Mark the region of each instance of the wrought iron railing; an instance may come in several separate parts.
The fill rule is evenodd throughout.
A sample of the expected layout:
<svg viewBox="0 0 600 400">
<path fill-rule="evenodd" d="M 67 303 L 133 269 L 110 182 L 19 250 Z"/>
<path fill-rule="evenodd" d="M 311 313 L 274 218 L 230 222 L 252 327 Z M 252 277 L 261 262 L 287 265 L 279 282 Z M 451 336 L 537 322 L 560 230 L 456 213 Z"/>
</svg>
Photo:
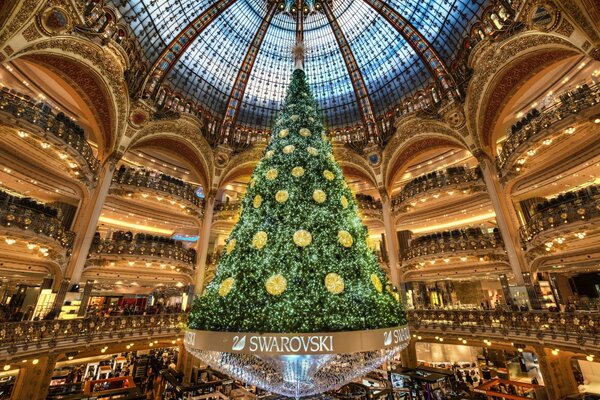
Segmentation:
<svg viewBox="0 0 600 400">
<path fill-rule="evenodd" d="M 241 206 L 241 202 L 237 201 L 231 202 L 219 202 L 215 204 L 214 209 L 213 220 L 214 222 L 221 221 L 234 221 L 236 216 L 239 211 Z"/>
<path fill-rule="evenodd" d="M 481 171 L 478 167 L 467 169 L 460 167 L 452 167 L 442 171 L 438 171 L 423 175 L 412 180 L 404 186 L 399 194 L 392 199 L 394 209 L 401 210 L 404 203 L 417 196 L 430 192 L 434 192 L 444 188 L 455 187 L 462 184 L 469 183 L 469 188 L 473 187 L 472 182 L 480 182 L 484 187 Z"/>
<path fill-rule="evenodd" d="M 502 249 L 504 244 L 499 233 L 497 232 L 491 234 L 485 233 L 478 229 L 473 229 L 449 231 L 431 234 L 424 236 L 418 237 L 412 240 L 405 256 L 403 260 L 408 260 L 425 256 L 434 256 L 454 253 L 464 251 L 478 251 L 488 249 Z"/>
<path fill-rule="evenodd" d="M 600 217 L 600 194 L 593 197 L 588 197 L 576 198 L 556 205 L 548 209 L 539 212 L 533 215 L 526 225 L 520 227 L 520 233 L 521 239 L 525 242 L 530 242 L 543 232 L 548 231 L 558 231 L 560 227 L 577 222 L 586 221 Z"/>
<path fill-rule="evenodd" d="M 192 204 L 199 208 L 203 208 L 203 201 L 196 194 L 196 187 L 182 180 L 160 173 L 155 173 L 145 170 L 139 170 L 132 168 L 121 168 L 115 172 L 112 181 L 113 184 L 123 185 L 146 188 L 162 192 L 168 195 L 174 196 Z"/>
<path fill-rule="evenodd" d="M 356 203 L 361 215 L 367 219 L 377 219 L 381 220 L 383 218 L 381 201 L 369 198 L 358 196 L 356 198 Z"/>
<path fill-rule="evenodd" d="M 184 313 L 177 314 L 166 314 L 127 316 L 95 317 L 67 320 L 48 320 L 2 323 L 0 327 L 0 354 L 5 352 L 12 354 L 26 350 L 30 347 L 36 349 L 62 347 L 76 347 L 79 340 L 83 346 L 85 343 L 114 341 L 118 338 L 147 338 L 156 335 L 176 334 L 182 331 L 187 325 L 188 314 Z"/>
<path fill-rule="evenodd" d="M 520 154 L 528 148 L 528 144 L 532 139 L 540 137 L 549 131 L 552 126 L 563 120 L 570 115 L 577 114 L 600 103 L 600 84 L 596 84 L 591 86 L 585 84 L 574 90 L 559 95 L 559 101 L 541 111 L 534 109 L 513 126 L 509 131 L 508 136 L 502 147 L 496 159 L 498 170 L 502 171 L 516 154 Z"/>
<path fill-rule="evenodd" d="M 70 250 L 73 244 L 75 233 L 64 229 L 63 225 L 61 221 L 42 212 L 30 208 L 8 203 L 2 203 L 0 209 L 0 225 L 8 228 L 12 227 L 31 232 L 34 234 L 41 235 L 51 238 L 58 242 L 63 248 Z"/>
<path fill-rule="evenodd" d="M 47 104 L 36 102 L 28 96 L 9 90 L 5 87 L 0 90 L 0 112 L 5 112 L 11 114 L 14 118 L 22 119 L 38 127 L 43 131 L 58 139 L 64 144 L 82 157 L 85 161 L 90 172 L 96 176 L 99 166 L 99 161 L 95 156 L 91 146 L 85 139 L 83 129 L 63 115 L 58 114 L 54 114 Z"/>
<path fill-rule="evenodd" d="M 143 240 L 138 240 L 134 239 L 130 241 L 124 240 L 114 240 L 110 239 L 100 240 L 95 240 L 90 248 L 89 257 L 113 255 L 127 255 L 145 257 L 154 257 L 178 261 L 191 265 L 195 265 L 196 259 L 196 250 L 183 248 L 180 242 L 173 242 L 168 238 L 156 237 L 158 238 L 147 238 Z"/>
</svg>

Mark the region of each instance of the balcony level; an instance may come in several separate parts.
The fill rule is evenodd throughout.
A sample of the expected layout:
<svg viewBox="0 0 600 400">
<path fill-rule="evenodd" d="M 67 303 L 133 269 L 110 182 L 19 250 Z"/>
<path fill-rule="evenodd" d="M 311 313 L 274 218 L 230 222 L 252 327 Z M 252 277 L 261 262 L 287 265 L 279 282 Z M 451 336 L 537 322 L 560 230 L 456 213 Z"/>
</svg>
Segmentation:
<svg viewBox="0 0 600 400">
<path fill-rule="evenodd" d="M 0 91 L 0 114 L 2 122 L 0 126 L 4 145 L 16 149 L 21 147 L 25 144 L 29 150 L 23 151 L 31 157 L 41 156 L 48 158 L 52 163 L 61 166 L 56 169 L 67 171 L 69 175 L 75 179 L 81 180 L 89 184 L 96 180 L 99 164 L 92 148 L 86 139 L 83 129 L 62 113 L 53 113 L 51 108 L 45 103 L 35 101 L 30 97 L 4 87 Z"/>
<path fill-rule="evenodd" d="M 196 194 L 197 187 L 180 179 L 161 173 L 151 170 L 130 168 L 123 165 L 115 172 L 113 177 L 110 192 L 113 195 L 120 196 L 165 210 L 177 213 L 201 217 L 203 213 L 203 201 Z"/>
<path fill-rule="evenodd" d="M 410 212 L 426 206 L 430 207 L 441 203 L 485 190 L 485 185 L 479 168 L 450 167 L 444 170 L 436 171 L 417 177 L 406 184 L 402 189 L 398 195 L 393 198 L 393 209 L 396 214 Z"/>
</svg>

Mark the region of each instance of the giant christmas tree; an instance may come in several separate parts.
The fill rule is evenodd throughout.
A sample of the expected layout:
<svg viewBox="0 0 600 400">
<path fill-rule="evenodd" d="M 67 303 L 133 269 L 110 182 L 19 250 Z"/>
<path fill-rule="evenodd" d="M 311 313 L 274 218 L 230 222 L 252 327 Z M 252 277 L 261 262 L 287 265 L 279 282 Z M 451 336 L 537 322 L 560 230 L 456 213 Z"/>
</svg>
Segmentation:
<svg viewBox="0 0 600 400">
<path fill-rule="evenodd" d="M 304 72 L 295 69 L 283 109 L 276 119 L 271 140 L 262 159 L 256 168 L 243 201 L 240 218 L 227 241 L 213 281 L 193 304 L 186 343 L 190 351 L 216 368 L 238 378 L 279 393 L 298 397 L 330 390 L 377 366 L 405 346 L 408 339 L 405 316 L 402 307 L 386 283 L 385 275 L 367 244 L 367 232 L 358 215 L 355 201 L 334 158 Z M 254 348 L 246 345 L 246 337 L 253 334 L 253 340 Z M 326 333 L 326 336 L 305 336 L 311 333 Z M 381 328 L 401 328 L 380 333 Z M 371 336 L 358 337 L 359 331 Z M 298 334 L 294 338 L 279 334 Z"/>
</svg>

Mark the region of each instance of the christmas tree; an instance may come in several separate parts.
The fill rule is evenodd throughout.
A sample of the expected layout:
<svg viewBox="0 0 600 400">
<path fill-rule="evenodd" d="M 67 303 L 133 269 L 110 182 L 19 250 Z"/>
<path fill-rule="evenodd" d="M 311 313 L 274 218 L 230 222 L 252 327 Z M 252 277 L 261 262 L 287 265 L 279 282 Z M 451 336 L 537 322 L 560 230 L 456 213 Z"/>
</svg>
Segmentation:
<svg viewBox="0 0 600 400">
<path fill-rule="evenodd" d="M 283 109 L 274 122 L 272 139 L 254 172 L 242 204 L 240 218 L 227 241 L 214 279 L 193 305 L 189 323 L 191 329 L 225 332 L 329 332 L 374 329 L 405 325 L 406 321 L 402 306 L 396 299 L 374 255 L 367 245 L 367 232 L 358 215 L 356 204 L 334 157 L 304 71 L 295 69 Z"/>
</svg>

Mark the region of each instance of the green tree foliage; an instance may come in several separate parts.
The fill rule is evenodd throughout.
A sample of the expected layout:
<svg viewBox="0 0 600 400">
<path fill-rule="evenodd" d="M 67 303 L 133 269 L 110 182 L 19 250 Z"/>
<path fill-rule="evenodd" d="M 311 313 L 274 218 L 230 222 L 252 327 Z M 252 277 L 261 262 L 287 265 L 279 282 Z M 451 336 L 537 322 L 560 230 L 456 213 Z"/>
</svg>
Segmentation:
<svg viewBox="0 0 600 400">
<path fill-rule="evenodd" d="M 271 141 L 262 160 L 257 165 L 243 201 L 241 215 L 229 238 L 217 268 L 216 276 L 203 295 L 194 301 L 190 318 L 190 328 L 217 331 L 264 332 L 327 332 L 372 329 L 404 325 L 406 321 L 402 306 L 386 284 L 385 276 L 367 243 L 367 232 L 358 215 L 355 201 L 343 178 L 342 172 L 332 155 L 331 146 L 324 135 L 323 125 L 303 71 L 295 70 L 289 87 L 283 111 L 276 118 Z"/>
</svg>

